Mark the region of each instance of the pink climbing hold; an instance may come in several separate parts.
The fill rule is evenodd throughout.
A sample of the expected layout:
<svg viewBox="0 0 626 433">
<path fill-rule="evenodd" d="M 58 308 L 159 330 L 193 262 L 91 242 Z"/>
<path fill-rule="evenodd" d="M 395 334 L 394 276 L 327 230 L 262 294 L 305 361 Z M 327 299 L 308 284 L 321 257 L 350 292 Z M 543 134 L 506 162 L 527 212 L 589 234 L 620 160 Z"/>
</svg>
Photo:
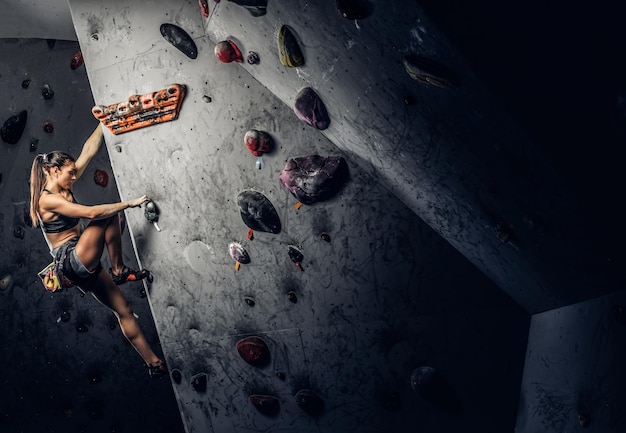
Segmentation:
<svg viewBox="0 0 626 433">
<path fill-rule="evenodd" d="M 209 9 L 208 0 L 199 0 L 199 4 L 200 10 L 204 18 L 208 18 L 209 16 Z"/>
<path fill-rule="evenodd" d="M 219 61 L 224 63 L 237 62 L 241 63 L 243 61 L 243 57 L 241 51 L 233 41 L 229 40 L 225 40 L 217 43 L 214 49 L 215 56 Z"/>
</svg>

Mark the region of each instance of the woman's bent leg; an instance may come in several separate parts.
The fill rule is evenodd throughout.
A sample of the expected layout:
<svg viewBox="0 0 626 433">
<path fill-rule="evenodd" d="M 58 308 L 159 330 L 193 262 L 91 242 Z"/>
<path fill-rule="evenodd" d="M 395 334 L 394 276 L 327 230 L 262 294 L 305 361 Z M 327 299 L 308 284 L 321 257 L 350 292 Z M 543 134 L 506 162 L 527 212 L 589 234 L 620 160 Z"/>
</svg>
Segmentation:
<svg viewBox="0 0 626 433">
<path fill-rule="evenodd" d="M 113 217 L 97 220 L 92 220 L 85 229 L 81 235 L 75 248 L 76 256 L 85 267 L 91 271 L 97 269 L 100 263 L 105 244 L 105 235 L 108 228 L 112 221 Z M 116 216 L 116 221 L 118 221 Z"/>
<path fill-rule="evenodd" d="M 93 296 L 101 303 L 111 309 L 117 317 L 123 334 L 148 365 L 158 365 L 161 361 L 159 357 L 153 352 L 137 322 L 132 310 L 131 305 L 124 296 L 120 289 L 112 280 L 109 274 L 105 270 L 101 269 L 97 277 L 86 283 L 81 285 L 85 289 L 92 292 Z"/>
</svg>

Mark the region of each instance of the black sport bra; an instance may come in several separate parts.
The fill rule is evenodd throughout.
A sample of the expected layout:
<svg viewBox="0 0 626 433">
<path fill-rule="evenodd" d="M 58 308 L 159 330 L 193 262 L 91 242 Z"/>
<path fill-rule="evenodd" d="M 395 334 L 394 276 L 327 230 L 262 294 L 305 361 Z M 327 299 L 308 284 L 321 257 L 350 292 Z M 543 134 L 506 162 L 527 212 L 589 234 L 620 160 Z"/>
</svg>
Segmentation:
<svg viewBox="0 0 626 433">
<path fill-rule="evenodd" d="M 52 221 L 47 222 L 41 221 L 42 228 L 45 233 L 59 233 L 72 228 L 76 226 L 79 222 L 80 218 L 69 217 L 59 214 L 58 218 Z M 70 191 L 72 198 L 72 203 L 78 203 L 74 196 L 72 192 Z M 44 191 L 50 194 L 54 194 L 50 191 L 44 188 L 43 192 Z"/>
</svg>

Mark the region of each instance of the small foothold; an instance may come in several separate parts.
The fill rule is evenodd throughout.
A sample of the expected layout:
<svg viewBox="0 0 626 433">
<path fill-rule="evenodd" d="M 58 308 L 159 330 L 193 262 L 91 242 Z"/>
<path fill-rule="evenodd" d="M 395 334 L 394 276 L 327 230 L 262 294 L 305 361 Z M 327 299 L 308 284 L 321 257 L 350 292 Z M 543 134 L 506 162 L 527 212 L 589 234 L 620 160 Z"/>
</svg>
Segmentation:
<svg viewBox="0 0 626 433">
<path fill-rule="evenodd" d="M 85 333 L 88 332 L 89 327 L 85 324 L 78 324 L 76 328 L 77 332 L 81 333 Z"/>
<path fill-rule="evenodd" d="M 31 80 L 29 79 L 25 79 L 24 81 L 23 79 L 21 86 L 23 89 L 27 89 L 29 87 Z"/>
<path fill-rule="evenodd" d="M 70 66 L 72 70 L 74 70 L 81 66 L 84 62 L 84 61 L 81 50 L 79 50 L 72 55 Z"/>
<path fill-rule="evenodd" d="M 69 321 L 71 317 L 71 313 L 67 311 L 63 311 L 60 317 L 62 322 L 67 322 Z"/>
<path fill-rule="evenodd" d="M 288 248 L 288 254 L 291 260 L 295 263 L 296 267 L 302 271 L 304 271 L 304 270 L 301 264 L 303 260 L 303 255 L 299 249 L 298 249 L 294 246 L 290 245 Z"/>
<path fill-rule="evenodd" d="M 44 132 L 48 133 L 52 133 L 54 131 L 54 127 L 52 123 L 53 122 L 47 121 L 43 124 L 43 128 Z"/>
<path fill-rule="evenodd" d="M 578 421 L 581 426 L 583 428 L 588 426 L 590 421 L 588 416 L 587 416 L 583 414 L 579 414 L 578 417 Z"/>
<path fill-rule="evenodd" d="M 286 377 L 284 373 L 282 372 L 276 372 L 276 377 L 281 380 L 285 380 Z"/>
<path fill-rule="evenodd" d="M 54 92 L 50 87 L 48 84 L 44 84 L 43 88 L 42 89 L 42 95 L 45 100 L 49 100 L 53 98 L 54 94 Z"/>
<path fill-rule="evenodd" d="M 249 297 L 245 297 L 244 299 L 247 305 L 251 307 L 253 307 L 255 305 L 255 301 L 251 298 Z"/>
<path fill-rule="evenodd" d="M 142 287 L 139 291 L 139 294 L 140 298 L 146 298 L 147 296 L 147 294 L 145 288 Z"/>
<path fill-rule="evenodd" d="M 123 152 L 122 151 L 122 147 L 120 145 L 116 145 L 115 147 L 114 145 L 114 149 L 119 153 Z"/>
<path fill-rule="evenodd" d="M 260 63 L 260 57 L 258 53 L 254 51 L 249 51 L 248 55 L 247 56 L 247 63 L 251 65 L 255 65 Z"/>
<path fill-rule="evenodd" d="M 20 239 L 24 239 L 25 235 L 25 233 L 22 227 L 20 226 L 15 226 L 14 229 L 14 237 Z"/>
<path fill-rule="evenodd" d="M 109 323 L 109 330 L 114 330 L 116 329 L 116 325 L 115 323 L 111 323 L 110 325 Z"/>
<path fill-rule="evenodd" d="M 260 395 L 257 394 L 249 396 L 249 400 L 255 407 L 259 412 L 265 415 L 270 416 L 276 416 L 280 409 L 280 404 L 278 398 L 274 396 L 266 395 Z"/>
<path fill-rule="evenodd" d="M 326 233 L 322 233 L 320 236 L 321 239 L 326 242 L 330 243 L 331 241 L 331 240 L 330 236 Z"/>
<path fill-rule="evenodd" d="M 10 274 L 7 274 L 0 278 L 0 290 L 6 290 L 10 285 L 12 281 L 12 278 Z"/>
<path fill-rule="evenodd" d="M 321 397 L 311 390 L 307 389 L 302 389 L 296 393 L 294 397 L 298 406 L 304 411 L 311 416 L 316 417 L 322 414 L 324 410 L 324 402 Z"/>
<path fill-rule="evenodd" d="M 206 373 L 199 373 L 192 377 L 192 381 L 191 383 L 194 390 L 200 393 L 201 393 L 205 392 L 207 387 L 208 377 Z"/>
<path fill-rule="evenodd" d="M 207 95 L 203 95 L 202 98 L 202 100 L 206 103 L 210 103 L 212 102 L 212 98 L 211 97 Z"/>
<path fill-rule="evenodd" d="M 288 300 L 293 303 L 297 303 L 297 296 L 295 292 L 293 291 L 291 291 L 287 293 Z"/>
<path fill-rule="evenodd" d="M 38 144 L 39 140 L 36 138 L 32 138 L 30 142 L 30 149 L 29 147 L 30 152 L 34 152 L 37 150 L 38 146 Z"/>
<path fill-rule="evenodd" d="M 98 33 L 94 33 L 91 35 L 91 39 L 95 41 L 98 41 L 99 40 L 99 36 Z"/>
<path fill-rule="evenodd" d="M 410 95 L 406 95 L 404 99 L 404 103 L 407 105 L 411 105 L 409 106 L 415 105 L 415 99 Z"/>
<path fill-rule="evenodd" d="M 173 369 L 171 373 L 172 380 L 177 384 L 180 384 L 182 380 L 182 374 L 180 370 L 176 369 Z"/>
</svg>

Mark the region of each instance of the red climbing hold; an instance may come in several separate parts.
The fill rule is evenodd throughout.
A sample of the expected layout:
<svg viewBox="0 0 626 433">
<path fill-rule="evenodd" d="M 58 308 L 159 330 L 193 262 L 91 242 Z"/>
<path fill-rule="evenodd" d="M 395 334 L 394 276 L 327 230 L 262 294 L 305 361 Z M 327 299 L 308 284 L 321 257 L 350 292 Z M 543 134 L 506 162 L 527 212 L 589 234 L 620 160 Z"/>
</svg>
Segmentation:
<svg viewBox="0 0 626 433">
<path fill-rule="evenodd" d="M 95 183 L 100 186 L 104 188 L 108 185 L 108 180 L 109 178 L 107 172 L 99 169 L 95 171 L 94 178 Z"/>
<path fill-rule="evenodd" d="M 243 58 L 242 54 L 240 50 L 234 42 L 230 40 L 226 40 L 217 43 L 214 49 L 214 53 L 216 57 L 219 61 L 225 63 L 236 62 L 243 63 Z"/>
<path fill-rule="evenodd" d="M 71 69 L 74 70 L 81 66 L 82 65 L 84 61 L 81 50 L 78 50 L 72 57 L 70 65 Z"/>
</svg>

